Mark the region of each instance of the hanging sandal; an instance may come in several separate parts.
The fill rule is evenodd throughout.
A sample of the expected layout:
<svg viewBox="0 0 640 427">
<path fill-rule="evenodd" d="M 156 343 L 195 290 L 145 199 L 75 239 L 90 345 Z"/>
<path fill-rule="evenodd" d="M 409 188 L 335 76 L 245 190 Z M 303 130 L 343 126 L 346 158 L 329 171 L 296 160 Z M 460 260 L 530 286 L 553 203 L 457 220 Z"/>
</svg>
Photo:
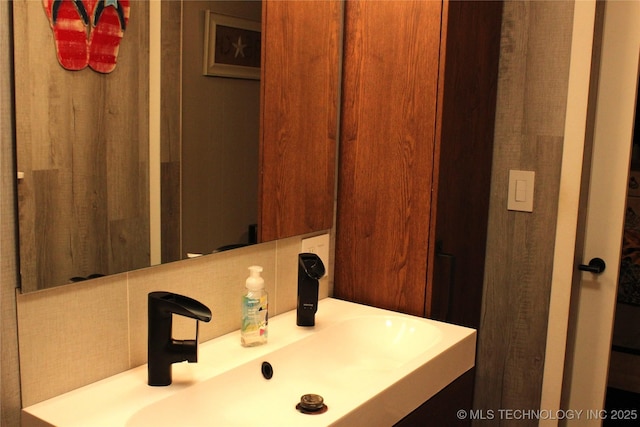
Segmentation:
<svg viewBox="0 0 640 427">
<path fill-rule="evenodd" d="M 94 70 L 101 73 L 109 73 L 114 70 L 116 65 L 120 42 L 123 36 L 128 22 L 130 9 L 129 0 L 99 0 L 92 5 L 91 12 L 91 22 L 92 26 L 89 41 L 89 66 Z"/>
<path fill-rule="evenodd" d="M 53 31 L 56 49 L 57 59 L 62 67 L 69 70 L 81 70 L 87 66 L 89 59 L 87 36 L 87 26 L 89 23 L 89 16 L 82 0 L 43 0 L 43 5 L 51 27 Z"/>
</svg>

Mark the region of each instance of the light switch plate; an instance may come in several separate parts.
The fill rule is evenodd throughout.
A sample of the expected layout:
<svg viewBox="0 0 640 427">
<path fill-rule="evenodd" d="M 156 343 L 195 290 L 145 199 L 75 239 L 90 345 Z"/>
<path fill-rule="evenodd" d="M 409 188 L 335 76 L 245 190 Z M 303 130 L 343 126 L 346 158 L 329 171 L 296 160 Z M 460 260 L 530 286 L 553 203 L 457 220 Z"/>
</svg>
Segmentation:
<svg viewBox="0 0 640 427">
<path fill-rule="evenodd" d="M 508 200 L 508 210 L 516 211 L 531 212 L 533 211 L 533 202 L 535 178 L 535 172 L 533 171 L 509 170 L 509 177 Z"/>
<path fill-rule="evenodd" d="M 330 237 L 328 233 L 308 238 L 302 240 L 301 247 L 301 252 L 311 253 L 315 253 L 319 256 L 323 263 L 325 268 L 326 273 L 327 277 L 329 273 L 329 255 Z"/>
</svg>

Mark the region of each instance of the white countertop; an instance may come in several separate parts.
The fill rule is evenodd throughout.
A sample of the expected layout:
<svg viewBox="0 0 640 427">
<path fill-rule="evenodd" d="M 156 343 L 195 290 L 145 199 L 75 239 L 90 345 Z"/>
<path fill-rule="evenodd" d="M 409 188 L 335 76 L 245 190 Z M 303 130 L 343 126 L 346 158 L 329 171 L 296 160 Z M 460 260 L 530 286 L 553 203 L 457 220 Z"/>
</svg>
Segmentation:
<svg viewBox="0 0 640 427">
<path fill-rule="evenodd" d="M 296 326 L 296 314 L 294 310 L 269 319 L 269 343 L 257 347 L 247 348 L 240 346 L 240 332 L 236 331 L 199 345 L 199 362 L 195 364 L 181 363 L 173 365 L 173 383 L 165 387 L 152 387 L 147 385 L 147 366 L 143 365 L 97 382 L 23 409 L 23 426 L 124 426 L 131 425 L 133 418 L 139 421 L 141 411 L 158 402 L 177 402 L 175 396 L 192 387 L 253 361 L 264 359 L 269 354 L 354 317 L 390 314 L 397 317 L 406 315 L 334 299 L 328 298 L 320 301 L 315 327 L 305 328 Z M 425 352 L 424 356 L 431 366 L 428 371 L 424 368 L 410 368 L 430 381 L 421 381 L 419 393 L 405 393 L 396 389 L 392 395 L 374 391 L 365 400 L 377 401 L 384 398 L 389 408 L 399 408 L 410 412 L 474 365 L 475 353 L 475 330 L 425 319 L 419 319 L 435 325 L 443 331 L 440 341 Z M 365 411 L 358 407 L 345 409 L 343 414 L 331 409 L 321 416 L 310 416 L 305 421 L 305 425 L 338 425 L 346 420 L 345 414 L 352 413 L 364 421 L 367 417 Z M 392 391 L 400 386 L 405 387 L 407 381 L 398 380 L 381 386 Z M 397 402 L 393 401 L 396 395 L 406 395 Z M 446 352 L 446 357 L 440 357 Z"/>
</svg>

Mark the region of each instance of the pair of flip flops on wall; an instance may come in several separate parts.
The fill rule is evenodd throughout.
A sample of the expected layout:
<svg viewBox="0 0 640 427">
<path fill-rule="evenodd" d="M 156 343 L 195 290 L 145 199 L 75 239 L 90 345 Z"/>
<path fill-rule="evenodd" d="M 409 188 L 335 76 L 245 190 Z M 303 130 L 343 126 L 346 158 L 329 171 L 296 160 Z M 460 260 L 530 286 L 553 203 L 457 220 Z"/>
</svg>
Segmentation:
<svg viewBox="0 0 640 427">
<path fill-rule="evenodd" d="M 44 9 L 53 31 L 58 61 L 67 70 L 81 70 L 88 66 L 95 71 L 102 73 L 109 73 L 115 69 L 120 42 L 123 36 L 128 22 L 130 9 L 129 0 L 43 0 Z"/>
</svg>

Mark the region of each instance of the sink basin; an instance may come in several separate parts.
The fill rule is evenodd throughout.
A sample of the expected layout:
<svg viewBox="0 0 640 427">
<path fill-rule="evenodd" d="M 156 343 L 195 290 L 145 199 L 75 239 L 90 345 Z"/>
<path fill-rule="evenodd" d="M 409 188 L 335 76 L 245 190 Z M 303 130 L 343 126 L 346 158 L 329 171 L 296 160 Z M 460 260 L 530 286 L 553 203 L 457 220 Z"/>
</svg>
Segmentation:
<svg viewBox="0 0 640 427">
<path fill-rule="evenodd" d="M 349 406 L 360 405 L 371 397 L 370 391 L 391 385 L 400 374 L 395 372 L 405 367 L 412 369 L 419 363 L 417 357 L 441 340 L 442 332 L 434 325 L 413 318 L 383 315 L 360 317 L 346 320 L 258 359 L 191 387 L 183 392 L 147 407 L 132 417 L 127 426 L 170 425 L 203 426 L 207 425 L 236 426 L 261 425 L 266 419 L 278 426 L 322 425 L 335 420 L 332 413 L 341 415 L 349 411 Z M 327 411 L 320 415 L 302 413 L 295 408 L 304 394 L 317 394 L 323 397 Z M 262 364 L 265 360 L 273 368 L 273 377 L 268 381 L 262 374 Z"/>
<path fill-rule="evenodd" d="M 473 366 L 475 354 L 475 330 L 328 298 L 320 301 L 315 328 L 295 327 L 295 310 L 270 319 L 269 344 L 246 349 L 239 345 L 239 331 L 202 344 L 198 364 L 174 364 L 173 383 L 170 387 L 147 387 L 146 382 L 146 365 L 25 409 L 26 414 L 54 425 L 130 426 L 135 427 L 184 425 L 189 427 L 218 425 L 227 427 L 254 425 L 285 426 L 322 426 L 393 425 Z M 305 394 L 321 395 L 326 406 L 320 411 L 306 414 L 295 408 Z M 267 380 L 262 371 L 264 361 L 272 368 L 272 377 Z"/>
</svg>

